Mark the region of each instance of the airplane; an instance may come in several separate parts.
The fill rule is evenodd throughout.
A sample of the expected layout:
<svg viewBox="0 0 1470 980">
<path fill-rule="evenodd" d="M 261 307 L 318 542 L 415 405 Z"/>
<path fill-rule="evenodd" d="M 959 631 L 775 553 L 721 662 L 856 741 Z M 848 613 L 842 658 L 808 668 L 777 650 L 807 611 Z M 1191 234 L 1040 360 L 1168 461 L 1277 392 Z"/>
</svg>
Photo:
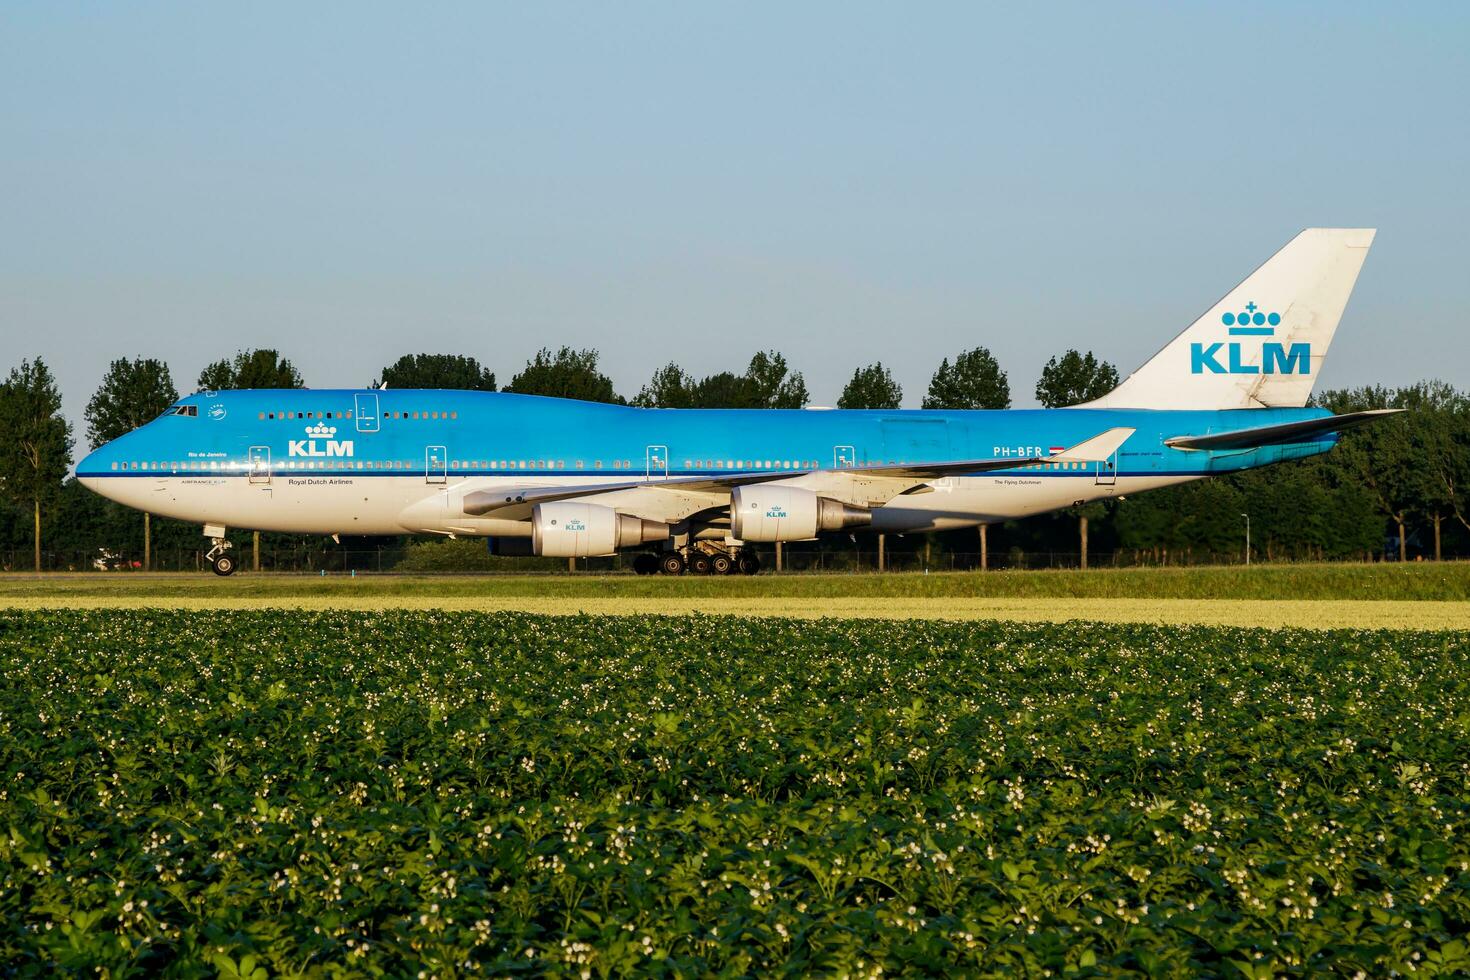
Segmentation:
<svg viewBox="0 0 1470 980">
<path fill-rule="evenodd" d="M 83 486 L 133 508 L 202 525 L 214 573 L 227 576 L 237 568 L 225 533 L 231 528 L 331 535 L 485 536 L 492 553 L 579 557 L 632 552 L 638 573 L 755 574 L 761 565 L 752 544 L 807 540 L 835 531 L 924 532 L 989 524 L 1328 452 L 1342 431 L 1392 414 L 1386 410 L 1335 415 L 1306 405 L 1376 230 L 1311 228 L 1301 232 L 1107 395 L 1073 408 L 993 411 L 649 409 L 498 392 L 390 389 L 201 391 L 181 399 L 160 417 L 90 453 L 76 468 Z"/>
</svg>

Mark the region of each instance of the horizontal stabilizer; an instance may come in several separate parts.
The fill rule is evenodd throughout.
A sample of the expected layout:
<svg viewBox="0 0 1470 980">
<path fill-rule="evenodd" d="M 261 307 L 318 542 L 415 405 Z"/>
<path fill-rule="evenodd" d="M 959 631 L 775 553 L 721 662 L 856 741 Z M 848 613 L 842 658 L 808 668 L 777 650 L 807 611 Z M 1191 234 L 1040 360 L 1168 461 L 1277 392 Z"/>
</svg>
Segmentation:
<svg viewBox="0 0 1470 980">
<path fill-rule="evenodd" d="M 1182 436 L 1166 439 L 1165 444 L 1176 449 L 1199 450 L 1238 450 L 1290 443 L 1308 442 L 1324 434 L 1338 432 L 1365 424 L 1399 413 L 1402 409 L 1380 409 L 1228 432 L 1197 436 Z"/>
</svg>

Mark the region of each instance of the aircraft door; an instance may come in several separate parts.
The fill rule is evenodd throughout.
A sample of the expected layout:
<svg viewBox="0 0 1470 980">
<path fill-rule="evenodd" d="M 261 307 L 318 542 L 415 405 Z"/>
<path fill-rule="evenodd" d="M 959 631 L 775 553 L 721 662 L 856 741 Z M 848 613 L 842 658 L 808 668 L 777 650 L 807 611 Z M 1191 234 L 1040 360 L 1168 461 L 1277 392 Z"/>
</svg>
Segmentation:
<svg viewBox="0 0 1470 980">
<path fill-rule="evenodd" d="M 248 483 L 268 485 L 271 481 L 270 449 L 266 446 L 251 446 L 249 452 Z"/>
<path fill-rule="evenodd" d="M 834 469 L 850 468 L 856 465 L 856 459 L 855 448 L 852 446 L 834 446 Z"/>
<path fill-rule="evenodd" d="M 1118 461 L 1118 454 L 1116 450 L 1108 459 L 1095 463 L 1096 471 L 1095 484 L 1101 486 L 1111 486 L 1116 484 Z"/>
<path fill-rule="evenodd" d="M 357 432 L 372 433 L 379 431 L 380 423 L 378 411 L 378 396 L 374 391 L 354 394 L 354 416 Z"/>
<path fill-rule="evenodd" d="M 447 471 L 448 463 L 446 446 L 428 446 L 426 450 L 426 484 L 445 484 L 447 480 Z"/>
<path fill-rule="evenodd" d="M 646 478 L 651 481 L 668 479 L 668 451 L 666 446 L 651 445 L 646 447 Z"/>
</svg>

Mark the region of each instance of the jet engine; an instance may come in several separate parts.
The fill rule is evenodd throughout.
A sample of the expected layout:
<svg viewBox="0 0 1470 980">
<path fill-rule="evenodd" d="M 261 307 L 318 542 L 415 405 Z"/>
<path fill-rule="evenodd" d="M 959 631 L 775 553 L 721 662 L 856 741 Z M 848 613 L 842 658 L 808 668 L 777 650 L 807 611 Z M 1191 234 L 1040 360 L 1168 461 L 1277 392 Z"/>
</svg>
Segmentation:
<svg viewBox="0 0 1470 980">
<path fill-rule="evenodd" d="M 851 506 L 798 487 L 761 485 L 748 485 L 735 488 L 731 495 L 731 521 L 733 537 L 746 541 L 766 542 L 813 539 L 820 532 L 868 525 L 872 523 L 872 512 L 865 508 Z"/>
<path fill-rule="evenodd" d="M 532 515 L 532 550 L 537 555 L 559 557 L 583 557 L 612 555 L 619 549 L 667 539 L 670 533 L 670 525 L 618 513 L 610 507 L 574 502 L 551 502 L 535 505 Z"/>
</svg>

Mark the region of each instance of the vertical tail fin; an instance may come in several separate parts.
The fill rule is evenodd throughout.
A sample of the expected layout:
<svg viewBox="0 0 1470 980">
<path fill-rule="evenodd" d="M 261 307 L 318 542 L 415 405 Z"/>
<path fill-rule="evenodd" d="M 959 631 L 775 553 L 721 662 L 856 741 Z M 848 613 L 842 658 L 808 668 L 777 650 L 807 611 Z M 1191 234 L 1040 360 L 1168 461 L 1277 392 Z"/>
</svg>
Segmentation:
<svg viewBox="0 0 1470 980">
<path fill-rule="evenodd" d="M 1109 394 L 1080 407 L 1184 409 L 1224 409 L 1305 406 L 1374 236 L 1375 229 L 1311 229 L 1299 234 Z"/>
</svg>

